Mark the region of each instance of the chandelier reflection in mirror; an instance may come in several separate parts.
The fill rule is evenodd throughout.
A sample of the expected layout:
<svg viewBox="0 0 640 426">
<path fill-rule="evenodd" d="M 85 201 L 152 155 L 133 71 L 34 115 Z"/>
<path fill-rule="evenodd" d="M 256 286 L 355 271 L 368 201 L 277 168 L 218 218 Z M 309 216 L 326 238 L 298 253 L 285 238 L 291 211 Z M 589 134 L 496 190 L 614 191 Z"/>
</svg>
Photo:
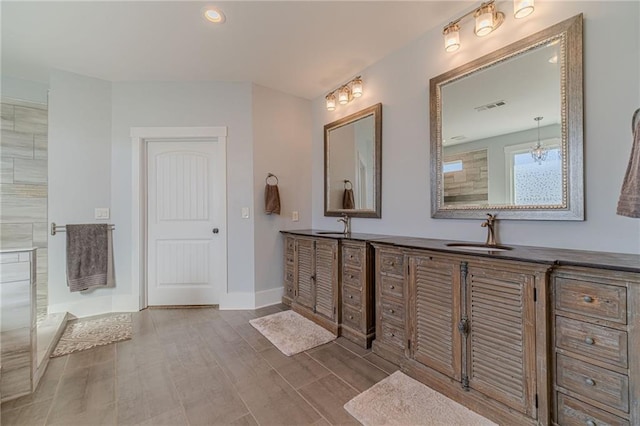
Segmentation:
<svg viewBox="0 0 640 426">
<path fill-rule="evenodd" d="M 540 122 L 544 117 L 535 117 L 534 119 L 537 123 L 537 142 L 536 146 L 531 148 L 530 152 L 533 159 L 537 164 L 542 164 L 546 159 L 548 154 L 548 150 L 541 144 L 540 137 Z"/>
</svg>

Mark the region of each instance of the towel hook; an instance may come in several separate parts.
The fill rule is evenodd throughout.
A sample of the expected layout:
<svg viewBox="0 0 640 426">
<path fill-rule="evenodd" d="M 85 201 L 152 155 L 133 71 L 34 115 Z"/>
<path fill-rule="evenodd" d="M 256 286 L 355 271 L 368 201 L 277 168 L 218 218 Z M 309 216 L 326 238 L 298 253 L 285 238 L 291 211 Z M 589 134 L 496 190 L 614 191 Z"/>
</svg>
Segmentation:
<svg viewBox="0 0 640 426">
<path fill-rule="evenodd" d="M 344 189 L 346 189 L 348 190 L 353 188 L 353 185 L 351 181 L 346 179 L 344 181 Z M 349 185 L 349 187 L 346 186 Z"/>
<path fill-rule="evenodd" d="M 271 173 L 268 173 L 267 178 L 266 176 L 265 183 L 268 185 L 272 185 L 269 181 L 270 178 L 275 178 L 275 185 L 279 184 L 278 183 L 278 177 L 275 175 Z"/>
</svg>

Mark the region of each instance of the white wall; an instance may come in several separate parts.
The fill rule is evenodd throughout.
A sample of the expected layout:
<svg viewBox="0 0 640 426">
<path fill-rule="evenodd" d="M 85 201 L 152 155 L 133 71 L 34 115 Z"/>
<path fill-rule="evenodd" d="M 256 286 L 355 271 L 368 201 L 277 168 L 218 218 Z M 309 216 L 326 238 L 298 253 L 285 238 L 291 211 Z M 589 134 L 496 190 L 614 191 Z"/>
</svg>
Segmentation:
<svg viewBox="0 0 640 426">
<path fill-rule="evenodd" d="M 110 207 L 111 188 L 111 83 L 106 81 L 61 71 L 52 71 L 50 78 L 49 117 L 49 159 L 48 180 L 49 184 L 48 221 L 63 225 L 70 223 L 94 223 L 94 207 Z M 110 311 L 112 297 L 119 289 L 98 289 L 94 291 L 79 293 L 70 293 L 66 283 L 66 242 L 65 233 L 49 237 L 49 302 L 50 312 L 70 311 L 75 315 L 81 316 Z M 114 241 L 119 242 L 119 229 L 114 235 Z M 121 256 L 116 255 L 117 262 Z"/>
<path fill-rule="evenodd" d="M 257 306 L 281 300 L 283 283 L 283 242 L 279 230 L 310 228 L 311 218 L 311 101 L 295 97 L 257 85 L 253 85 L 253 126 L 254 206 L 255 270 L 256 298 Z M 268 173 L 277 175 L 281 206 L 281 215 L 264 214 L 264 195 L 265 179 Z M 299 222 L 292 222 L 292 211 L 299 211 Z"/>
<path fill-rule="evenodd" d="M 239 293 L 237 304 L 241 306 L 246 297 L 252 298 L 255 286 L 254 279 L 254 237 L 253 220 L 241 219 L 241 207 L 250 207 L 253 211 L 253 171 L 252 90 L 251 83 L 195 82 L 191 83 L 163 82 L 122 82 L 113 84 L 112 167 L 112 218 L 118 229 L 114 249 L 117 255 L 116 276 L 118 283 L 117 299 L 113 306 L 131 309 L 131 303 L 138 303 L 138 293 L 132 285 L 131 269 L 132 225 L 132 142 L 129 134 L 132 127 L 226 126 L 228 130 L 227 147 L 227 179 L 228 293 Z"/>
<path fill-rule="evenodd" d="M 21 100 L 43 104 L 48 104 L 48 89 L 49 87 L 47 83 L 27 80 L 2 75 L 0 88 L 1 96 L 4 98 L 9 98 L 17 100 Z"/>
<path fill-rule="evenodd" d="M 463 30 L 461 36 L 462 49 L 451 55 L 444 51 L 440 26 L 363 71 L 364 95 L 346 106 L 340 106 L 333 112 L 325 111 L 323 95 L 313 101 L 313 227 L 321 229 L 337 229 L 334 218 L 323 218 L 323 125 L 376 103 L 383 102 L 382 220 L 353 218 L 352 231 L 478 241 L 484 241 L 485 233 L 478 220 L 431 219 L 430 214 L 429 144 L 429 79 L 577 14 L 584 13 L 585 175 L 586 222 L 500 221 L 501 243 L 633 253 L 640 253 L 640 220 L 615 215 L 620 188 L 631 150 L 631 115 L 640 102 L 640 2 L 591 1 L 575 2 L 538 2 L 533 15 L 517 22 L 509 11 L 505 23 L 494 33 L 482 38 L 475 37 L 469 30 Z M 465 28 L 473 25 L 465 21 Z"/>
</svg>

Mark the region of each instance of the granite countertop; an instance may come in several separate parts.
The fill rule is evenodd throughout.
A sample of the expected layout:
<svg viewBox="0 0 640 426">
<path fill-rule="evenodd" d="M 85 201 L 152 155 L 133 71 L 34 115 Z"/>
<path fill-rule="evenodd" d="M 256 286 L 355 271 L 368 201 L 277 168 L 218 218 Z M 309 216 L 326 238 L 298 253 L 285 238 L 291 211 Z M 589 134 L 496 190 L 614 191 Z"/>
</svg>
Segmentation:
<svg viewBox="0 0 640 426">
<path fill-rule="evenodd" d="M 324 234 L 318 233 L 327 231 L 306 229 L 304 230 L 288 230 L 280 232 L 304 236 L 323 237 L 337 239 L 367 241 L 378 244 L 386 244 L 400 247 L 424 249 L 458 254 L 508 260 L 521 261 L 554 265 L 575 266 L 599 268 L 640 273 L 640 255 L 629 254 L 566 249 L 513 245 L 509 244 L 511 250 L 503 251 L 478 251 L 446 246 L 450 243 L 459 243 L 482 244 L 481 242 L 460 241 L 374 234 L 354 233 L 347 235 L 340 233 Z"/>
</svg>

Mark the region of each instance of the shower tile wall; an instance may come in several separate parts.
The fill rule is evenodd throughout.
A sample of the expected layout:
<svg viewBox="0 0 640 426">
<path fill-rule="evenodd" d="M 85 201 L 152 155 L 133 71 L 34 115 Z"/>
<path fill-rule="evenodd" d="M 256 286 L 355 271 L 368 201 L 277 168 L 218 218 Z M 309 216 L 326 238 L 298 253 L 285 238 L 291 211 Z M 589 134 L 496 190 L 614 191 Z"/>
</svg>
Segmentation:
<svg viewBox="0 0 640 426">
<path fill-rule="evenodd" d="M 47 298 L 47 221 L 47 149 L 48 113 L 46 105 L 14 100 L 3 99 L 1 104 L 0 173 L 0 249 L 7 249 L 37 247 L 37 297 L 38 319 L 46 316 Z"/>
</svg>

